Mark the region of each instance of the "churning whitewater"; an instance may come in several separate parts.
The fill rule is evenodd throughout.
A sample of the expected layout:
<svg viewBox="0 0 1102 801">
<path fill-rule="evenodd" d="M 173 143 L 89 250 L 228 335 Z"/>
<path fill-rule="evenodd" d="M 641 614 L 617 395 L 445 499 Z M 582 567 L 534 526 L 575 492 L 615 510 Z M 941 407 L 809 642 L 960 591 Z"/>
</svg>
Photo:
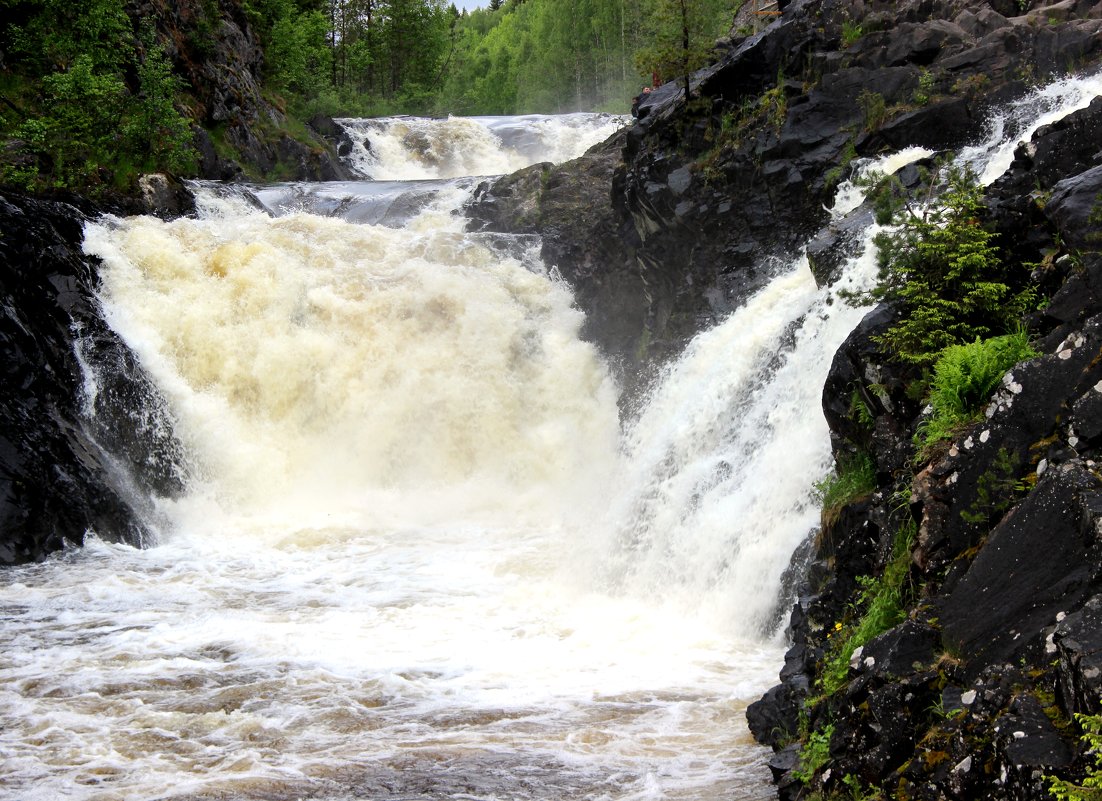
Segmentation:
<svg viewBox="0 0 1102 801">
<path fill-rule="evenodd" d="M 0 574 L 0 795 L 4 799 L 494 799 L 692 800 L 771 798 L 764 753 L 745 730 L 744 707 L 773 682 L 780 661 L 781 573 L 818 521 L 812 486 L 829 468 L 830 450 L 819 397 L 831 356 L 864 312 L 839 301 L 839 289 L 862 290 L 876 279 L 872 248 L 850 262 L 838 286 L 817 289 L 804 258 L 777 267 L 774 281 L 713 330 L 699 335 L 656 385 L 633 421 L 618 421 L 615 383 L 597 350 L 577 337 L 582 322 L 567 288 L 541 260 L 532 238 L 465 233 L 460 210 L 472 183 L 454 179 L 448 131 L 465 121 L 344 122 L 354 138 L 366 130 L 378 180 L 354 184 L 202 189 L 196 219 L 103 219 L 86 228 L 86 250 L 102 258 L 103 315 L 135 351 L 169 404 L 188 490 L 182 497 L 145 499 L 161 541 L 145 551 L 101 542 Z M 376 138 L 379 131 L 427 151 L 446 169 L 430 175 Z M 927 154 L 910 150 L 864 166 L 888 172 Z M 860 187 L 843 185 L 833 211 L 840 216 L 860 204 Z M 514 118 L 478 127 L 524 132 L 534 121 Z M 1031 127 L 1027 120 L 992 133 L 1000 142 Z M 1097 77 L 1060 89 L 1102 94 Z M 97 391 L 96 365 L 89 365 L 86 392 Z"/>
<path fill-rule="evenodd" d="M 607 579 L 603 557 L 631 548 L 608 521 L 608 499 L 623 480 L 616 387 L 600 354 L 577 336 L 582 321 L 568 288 L 541 263 L 532 238 L 465 233 L 459 209 L 471 183 L 401 175 L 393 182 L 200 190 L 200 215 L 167 223 L 151 218 L 105 219 L 86 228 L 86 249 L 102 258 L 103 315 L 133 348 L 169 404 L 188 488 L 184 497 L 152 499 L 160 543 L 144 551 L 97 542 L 45 564 L 8 571 L 0 582 L 2 796 L 15 799 L 308 798 L 621 799 L 768 798 L 767 773 L 742 719 L 746 703 L 767 686 L 780 654 L 775 643 L 688 596 L 637 591 Z M 87 392 L 96 392 L 95 365 L 89 365 Z"/>
</svg>

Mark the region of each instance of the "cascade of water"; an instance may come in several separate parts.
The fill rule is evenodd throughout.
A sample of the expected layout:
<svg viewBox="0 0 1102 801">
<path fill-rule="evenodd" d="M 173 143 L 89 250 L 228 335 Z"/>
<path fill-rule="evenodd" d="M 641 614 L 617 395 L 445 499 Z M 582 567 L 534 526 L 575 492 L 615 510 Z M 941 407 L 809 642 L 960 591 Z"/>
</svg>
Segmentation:
<svg viewBox="0 0 1102 801">
<path fill-rule="evenodd" d="M 818 524 L 818 509 L 813 497 L 814 483 L 825 475 L 830 464 L 828 433 L 820 408 L 820 395 L 832 355 L 866 311 L 836 300 L 838 290 L 858 291 L 872 287 L 877 273 L 872 239 L 880 228 L 871 222 L 863 236 L 863 250 L 844 267 L 842 281 L 828 289 L 816 289 L 805 259 L 800 258 L 779 273 L 774 281 L 718 326 L 697 336 L 676 363 L 670 366 L 625 439 L 626 465 L 617 485 L 627 489 L 616 499 L 608 529 L 612 556 L 604 566 L 611 584 L 632 592 L 681 596 L 695 609 L 702 605 L 718 610 L 733 630 L 747 637 L 770 632 L 777 622 L 776 607 L 780 579 L 794 550 Z M 1072 77 L 1038 90 L 995 115 L 986 142 L 964 149 L 957 161 L 970 166 L 989 184 L 1009 167 L 1015 147 L 1042 126 L 1088 105 L 1102 90 L 1102 76 Z M 853 179 L 839 186 L 831 214 L 838 220 L 863 202 L 862 177 L 874 173 L 889 174 L 932 153 L 928 149 L 912 148 L 857 165 Z"/>
<path fill-rule="evenodd" d="M 614 557 L 606 563 L 611 581 L 629 592 L 681 596 L 691 608 L 709 608 L 740 636 L 758 638 L 776 622 L 777 587 L 794 549 L 818 524 L 818 510 L 811 491 L 830 465 L 829 437 L 820 408 L 820 394 L 833 353 L 866 311 L 837 300 L 837 290 L 859 291 L 871 287 L 877 270 L 872 248 L 849 264 L 842 282 L 830 289 L 818 289 L 803 256 L 786 267 L 771 283 L 716 328 L 699 335 L 664 376 L 626 438 L 625 472 L 618 484 L 626 489 L 613 508 Z"/>
<path fill-rule="evenodd" d="M 579 156 L 589 147 L 603 141 L 627 122 L 627 118 L 615 115 L 578 113 L 567 115 L 532 115 L 517 117 L 489 117 L 432 119 L 405 117 L 374 119 L 338 119 L 354 145 L 347 161 L 359 174 L 377 180 L 417 180 L 505 174 L 540 161 L 560 162 Z"/>
<path fill-rule="evenodd" d="M 1022 142 L 1028 142 L 1037 130 L 1089 105 L 1094 99 L 1102 94 L 1102 71 L 1091 75 L 1070 76 L 1037 89 L 1018 100 L 996 110 L 990 117 L 987 124 L 987 134 L 983 140 L 972 146 L 963 149 L 958 156 L 958 161 L 973 168 L 983 186 L 990 185 L 1010 167 L 1016 147 Z"/>
<path fill-rule="evenodd" d="M 447 192 L 403 229 L 354 224 L 308 214 L 215 216 L 164 223 L 150 217 L 88 226 L 85 249 L 103 258 L 104 311 L 154 375 L 176 409 L 178 433 L 197 462 L 195 471 L 219 499 L 287 514 L 289 498 L 316 509 L 320 500 L 354 496 L 361 507 L 366 493 L 417 490 L 419 513 L 427 511 L 427 496 L 436 491 L 489 505 L 535 485 L 595 487 L 617 435 L 613 384 L 593 348 L 576 338 L 581 321 L 567 286 L 550 278 L 532 248 L 487 247 L 487 235 L 467 235 L 451 211 L 463 196 Z M 370 503 L 377 513 L 384 502 L 377 494 Z"/>
</svg>

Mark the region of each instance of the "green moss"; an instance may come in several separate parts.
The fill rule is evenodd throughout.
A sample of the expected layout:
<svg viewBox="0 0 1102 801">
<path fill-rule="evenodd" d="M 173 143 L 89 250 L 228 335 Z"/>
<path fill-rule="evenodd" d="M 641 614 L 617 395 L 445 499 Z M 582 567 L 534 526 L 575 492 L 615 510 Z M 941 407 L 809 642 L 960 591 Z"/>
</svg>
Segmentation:
<svg viewBox="0 0 1102 801">
<path fill-rule="evenodd" d="M 856 608 L 863 610 L 859 618 L 849 625 L 839 624 L 831 637 L 818 682 L 823 695 L 832 695 L 847 684 L 850 659 L 854 650 L 862 646 L 874 637 L 890 629 L 905 619 L 906 581 L 911 567 L 911 552 L 917 528 L 911 520 L 898 530 L 893 547 L 893 556 L 878 578 L 862 577 L 859 581 L 861 587 Z"/>
</svg>

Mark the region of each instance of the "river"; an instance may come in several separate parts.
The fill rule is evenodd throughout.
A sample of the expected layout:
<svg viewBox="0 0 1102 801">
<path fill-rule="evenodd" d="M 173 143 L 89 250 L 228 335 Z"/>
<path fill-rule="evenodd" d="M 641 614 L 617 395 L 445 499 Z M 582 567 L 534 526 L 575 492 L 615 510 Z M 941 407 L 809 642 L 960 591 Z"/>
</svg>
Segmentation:
<svg viewBox="0 0 1102 801">
<path fill-rule="evenodd" d="M 19 801 L 174 799 L 434 799 L 648 801 L 772 798 L 765 750 L 752 742 L 743 710 L 774 682 L 783 655 L 781 575 L 819 520 L 812 486 L 830 467 L 829 437 L 818 403 L 830 356 L 865 312 L 838 301 L 838 290 L 867 288 L 876 275 L 871 250 L 851 263 L 837 287 L 818 289 L 803 257 L 777 267 L 775 280 L 717 327 L 700 335 L 668 369 L 632 420 L 618 419 L 616 383 L 596 347 L 579 339 L 582 316 L 530 237 L 465 233 L 461 209 L 478 176 L 577 154 L 624 122 L 606 116 L 343 122 L 363 146 L 353 156 L 363 182 L 255 187 L 199 186 L 199 215 L 190 219 L 104 218 L 86 228 L 86 250 L 103 258 L 103 315 L 134 350 L 168 402 L 187 491 L 182 497 L 141 499 L 159 541 L 141 550 L 92 538 L 86 548 L 0 573 L 0 797 Z M 891 169 L 923 154 L 910 152 L 867 166 Z M 97 392 L 97 366 L 88 365 L 85 395 Z"/>
</svg>

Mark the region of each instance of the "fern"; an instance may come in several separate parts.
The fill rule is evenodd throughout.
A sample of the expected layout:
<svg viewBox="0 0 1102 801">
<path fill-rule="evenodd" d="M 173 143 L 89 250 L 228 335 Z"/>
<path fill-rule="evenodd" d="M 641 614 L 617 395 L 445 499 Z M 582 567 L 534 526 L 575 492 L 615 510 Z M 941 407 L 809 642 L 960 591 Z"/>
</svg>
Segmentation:
<svg viewBox="0 0 1102 801">
<path fill-rule="evenodd" d="M 949 439 L 964 426 L 978 419 L 983 405 L 990 397 L 1007 371 L 1016 364 L 1037 355 L 1024 331 L 985 340 L 978 340 L 966 345 L 952 345 L 944 348 L 935 365 L 928 398 L 931 409 L 930 415 L 920 426 L 915 438 L 920 458 L 924 458 L 937 443 Z"/>
</svg>

